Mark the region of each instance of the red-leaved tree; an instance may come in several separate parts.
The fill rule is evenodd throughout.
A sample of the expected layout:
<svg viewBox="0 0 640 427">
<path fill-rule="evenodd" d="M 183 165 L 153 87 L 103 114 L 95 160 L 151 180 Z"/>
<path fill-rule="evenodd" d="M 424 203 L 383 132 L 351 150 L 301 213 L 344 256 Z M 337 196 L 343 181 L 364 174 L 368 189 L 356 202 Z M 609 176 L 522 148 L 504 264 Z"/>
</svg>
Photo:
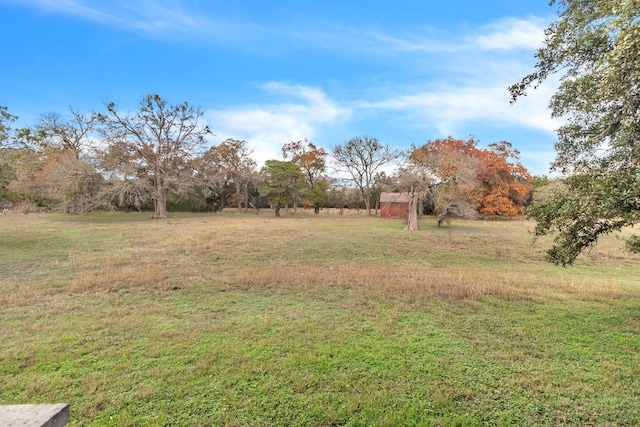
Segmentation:
<svg viewBox="0 0 640 427">
<path fill-rule="evenodd" d="M 431 186 L 432 200 L 439 215 L 446 216 L 448 211 L 457 206 L 473 207 L 481 216 L 514 216 L 520 214 L 530 197 L 532 187 L 531 176 L 525 167 L 518 162 L 519 152 L 507 141 L 490 144 L 488 148 L 480 148 L 474 138 L 464 140 L 449 137 L 430 141 L 420 147 L 414 149 L 410 156 L 414 161 L 418 160 L 428 168 L 434 180 Z M 457 214 L 452 210 L 451 215 Z"/>
</svg>

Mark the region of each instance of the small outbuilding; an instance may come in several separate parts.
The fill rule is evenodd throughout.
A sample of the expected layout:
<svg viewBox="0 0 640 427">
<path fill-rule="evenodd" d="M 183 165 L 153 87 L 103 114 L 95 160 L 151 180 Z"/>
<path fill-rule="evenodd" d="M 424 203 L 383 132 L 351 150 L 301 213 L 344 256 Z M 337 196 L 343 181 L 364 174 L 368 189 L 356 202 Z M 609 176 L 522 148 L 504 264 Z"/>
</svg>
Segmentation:
<svg viewBox="0 0 640 427">
<path fill-rule="evenodd" d="M 408 219 L 410 196 L 406 193 L 389 193 L 383 192 L 380 196 L 380 218 L 395 218 Z"/>
</svg>

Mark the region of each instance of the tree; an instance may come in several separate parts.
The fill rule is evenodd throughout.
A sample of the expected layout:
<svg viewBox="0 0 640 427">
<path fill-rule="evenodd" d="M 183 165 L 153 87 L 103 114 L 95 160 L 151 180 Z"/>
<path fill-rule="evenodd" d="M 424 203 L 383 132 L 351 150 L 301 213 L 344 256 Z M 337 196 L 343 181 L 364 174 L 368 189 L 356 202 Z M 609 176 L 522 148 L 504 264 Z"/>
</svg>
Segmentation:
<svg viewBox="0 0 640 427">
<path fill-rule="evenodd" d="M 77 158 L 73 150 L 46 146 L 37 151 L 24 149 L 23 154 L 16 160 L 15 178 L 8 188 L 20 194 L 24 200 L 32 204 L 50 209 L 60 206 L 63 212 L 76 214 L 89 212 L 101 203 L 99 196 L 102 188 L 103 179 L 91 163 Z"/>
<path fill-rule="evenodd" d="M 9 113 L 6 107 L 0 105 L 0 149 L 20 149 L 24 148 L 33 149 L 41 146 L 45 137 L 44 133 L 40 130 L 27 127 L 19 128 L 12 128 L 11 125 L 13 122 L 17 121 L 18 117 Z"/>
<path fill-rule="evenodd" d="M 194 162 L 199 176 L 209 190 L 209 197 L 217 201 L 218 210 L 222 210 L 231 199 L 235 199 L 239 211 L 248 209 L 250 192 L 250 185 L 254 183 L 256 163 L 251 157 L 252 152 L 246 141 L 229 138 L 217 146 L 213 146 Z"/>
<path fill-rule="evenodd" d="M 514 216 L 522 213 L 524 206 L 529 202 L 531 195 L 531 177 L 526 168 L 518 162 L 519 152 L 507 141 L 489 144 L 487 149 L 478 147 L 476 139 L 461 140 L 450 137 L 427 142 L 421 147 L 413 149 L 408 158 L 409 169 L 413 172 L 408 176 L 415 176 L 419 168 L 426 168 L 432 178 L 432 183 L 427 186 L 425 196 L 433 205 L 440 225 L 446 216 L 474 217 L 479 214 L 485 216 Z"/>
<path fill-rule="evenodd" d="M 247 142 L 243 140 L 227 139 L 217 147 L 216 153 L 223 171 L 230 175 L 235 187 L 235 200 L 239 213 L 243 208 L 246 213 L 249 206 L 250 185 L 255 182 L 256 163 L 251 156 L 253 152 L 249 147 Z"/>
<path fill-rule="evenodd" d="M 101 203 L 99 196 L 103 180 L 96 170 L 91 157 L 91 147 L 98 118 L 94 115 L 83 114 L 70 107 L 70 115 L 64 117 L 56 113 L 51 113 L 41 116 L 34 129 L 23 130 L 21 136 L 32 141 L 24 144 L 31 146 L 35 152 L 33 168 L 39 169 L 38 173 L 28 172 L 29 167 L 21 168 L 30 178 L 43 181 L 40 187 L 42 194 L 31 194 L 29 198 L 33 200 L 43 199 L 61 205 L 64 213 L 86 213 Z M 20 176 L 16 184 L 16 188 L 28 189 L 30 187 Z"/>
<path fill-rule="evenodd" d="M 343 145 L 338 145 L 333 148 L 332 152 L 334 159 L 337 164 L 339 169 L 350 174 L 355 185 L 359 189 L 365 205 L 368 214 L 371 213 L 372 186 L 377 172 L 383 167 L 395 161 L 402 155 L 401 151 L 392 148 L 388 145 L 383 145 L 375 138 L 371 138 L 367 136 L 353 138 Z"/>
<path fill-rule="evenodd" d="M 378 211 L 380 203 L 380 197 L 383 192 L 394 191 L 396 190 L 396 184 L 392 178 L 392 177 L 387 175 L 385 171 L 380 171 L 375 174 L 371 188 L 371 192 L 375 203 L 374 208 L 374 215 L 378 216 Z"/>
<path fill-rule="evenodd" d="M 548 259 L 556 264 L 571 265 L 583 250 L 595 244 L 600 236 L 640 222 L 640 129 L 640 69 L 637 57 L 640 47 L 640 1 L 588 0 L 574 1 L 562 0 L 550 2 L 558 5 L 558 18 L 546 30 L 545 44 L 536 53 L 537 63 L 533 72 L 509 88 L 514 102 L 531 88 L 536 88 L 552 75 L 561 73 L 560 85 L 550 102 L 553 117 L 562 118 L 564 123 L 557 131 L 556 156 L 551 169 L 565 175 L 564 186 L 543 201 L 534 203 L 527 213 L 537 221 L 535 236 L 555 234 L 554 246 L 547 251 Z"/>
<path fill-rule="evenodd" d="M 210 128 L 199 123 L 204 111 L 185 102 L 173 106 L 158 95 L 146 95 L 140 103 L 140 109 L 135 113 L 121 113 L 113 102 L 106 105 L 107 111 L 96 116 L 102 125 L 102 132 L 108 147 L 103 154 L 102 166 L 105 170 L 114 172 L 124 185 L 130 187 L 131 181 L 136 182 L 135 190 L 141 194 L 148 193 L 154 204 L 154 218 L 165 218 L 168 193 L 179 193 L 191 187 L 193 183 L 193 175 L 190 162 L 205 143 L 205 137 L 211 134 Z"/>
<path fill-rule="evenodd" d="M 11 138 L 12 133 L 12 129 L 11 124 L 19 118 L 9 113 L 7 107 L 3 106 L 0 106 L 0 149 L 4 146 L 8 145 Z"/>
<path fill-rule="evenodd" d="M 90 148 L 92 133 L 96 130 L 97 120 L 98 116 L 83 114 L 71 108 L 70 109 L 70 116 L 65 118 L 56 113 L 51 113 L 43 115 L 36 126 L 37 130 L 41 131 L 46 144 L 59 149 L 69 150 L 74 153 L 78 160 Z"/>
<path fill-rule="evenodd" d="M 0 210 L 6 208 L 10 207 L 17 201 L 18 197 L 9 187 L 11 182 L 16 179 L 16 166 L 20 158 L 24 154 L 24 150 L 1 147 L 0 145 Z"/>
<path fill-rule="evenodd" d="M 327 177 L 323 175 L 326 170 L 326 162 L 327 152 L 322 148 L 318 147 L 312 142 L 305 139 L 304 140 L 296 141 L 285 144 L 282 148 L 283 157 L 287 159 L 290 155 L 293 162 L 299 166 L 301 170 L 306 176 L 308 187 L 306 194 L 307 198 L 314 207 L 314 213 L 318 215 L 321 207 L 327 203 L 329 182 Z"/>
<path fill-rule="evenodd" d="M 262 181 L 260 187 L 260 193 L 268 198 L 273 206 L 276 210 L 276 216 L 278 216 L 279 208 L 283 206 L 288 206 L 289 203 L 293 201 L 294 196 L 299 193 L 305 178 L 298 165 L 291 161 L 267 160 L 260 173 L 262 177 Z"/>
<path fill-rule="evenodd" d="M 199 186 L 203 187 L 203 193 L 206 199 L 207 204 L 211 205 L 213 211 L 222 211 L 228 204 L 235 190 L 230 174 L 224 172 L 218 162 L 217 155 L 217 146 L 212 146 L 199 157 L 194 160 L 193 163 L 197 181 Z"/>
<path fill-rule="evenodd" d="M 519 162 L 519 151 L 513 147 L 511 143 L 507 141 L 502 142 L 489 144 L 489 149 L 478 149 L 475 153 L 481 164 L 478 174 L 478 179 L 483 187 L 483 191 L 479 199 L 479 213 L 484 216 L 506 216 L 511 217 L 521 214 L 532 196 L 532 178 L 527 169 Z"/>
<path fill-rule="evenodd" d="M 343 185 L 339 185 L 339 180 L 332 181 L 328 193 L 328 198 L 327 205 L 333 207 L 338 208 L 340 215 L 344 214 L 344 209 L 356 208 L 359 213 L 361 198 L 359 190 L 349 187 Z"/>
<path fill-rule="evenodd" d="M 6 107 L 0 106 L 0 203 L 3 207 L 12 205 L 16 202 L 38 200 L 44 202 L 46 195 L 23 194 L 16 182 L 25 166 L 36 168 L 40 167 L 40 158 L 37 154 L 43 148 L 43 132 L 29 128 L 13 128 L 12 124 L 19 118 L 9 113 Z M 30 188 L 37 188 L 38 184 L 34 183 Z M 36 163 L 31 165 L 32 161 Z"/>
<path fill-rule="evenodd" d="M 408 194 L 409 198 L 409 204 L 407 225 L 407 229 L 411 231 L 416 231 L 420 228 L 418 226 L 419 206 L 421 199 L 428 191 L 434 180 L 427 162 L 428 162 L 427 156 L 420 155 L 424 153 L 419 151 L 414 147 L 406 156 L 405 160 L 396 173 L 396 186 L 400 188 Z"/>
<path fill-rule="evenodd" d="M 11 137 L 12 129 L 11 124 L 18 118 L 9 113 L 7 107 L 0 105 L 0 207 L 3 208 L 11 205 L 10 194 L 9 195 L 8 184 L 14 179 L 14 169 L 13 165 L 16 157 L 16 152 L 8 147 L 8 143 Z"/>
<path fill-rule="evenodd" d="M 478 178 L 478 174 L 481 169 L 481 163 L 476 154 L 475 140 L 463 141 L 450 137 L 427 142 L 424 146 L 412 149 L 408 159 L 411 166 L 412 175 L 418 177 L 419 188 L 434 207 L 434 212 L 437 216 L 438 227 L 448 218 L 452 217 L 469 218 L 474 218 L 478 216 L 479 201 L 482 193 L 482 186 Z"/>
</svg>

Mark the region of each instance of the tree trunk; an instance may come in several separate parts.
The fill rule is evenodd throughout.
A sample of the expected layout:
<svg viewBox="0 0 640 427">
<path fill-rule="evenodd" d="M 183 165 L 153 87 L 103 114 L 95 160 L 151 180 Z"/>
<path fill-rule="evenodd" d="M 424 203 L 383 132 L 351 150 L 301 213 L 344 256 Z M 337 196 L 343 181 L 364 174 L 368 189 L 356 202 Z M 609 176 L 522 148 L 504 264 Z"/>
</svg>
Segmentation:
<svg viewBox="0 0 640 427">
<path fill-rule="evenodd" d="M 409 207 L 407 228 L 411 231 L 416 231 L 419 229 L 418 224 L 418 200 L 419 198 L 414 189 L 412 189 L 410 195 Z"/>
<path fill-rule="evenodd" d="M 240 213 L 242 212 L 242 201 L 243 199 L 241 189 L 241 184 L 236 182 L 235 184 L 236 190 L 235 194 L 233 198 L 236 202 L 237 206 L 237 212 Z"/>
<path fill-rule="evenodd" d="M 445 208 L 437 217 L 437 225 L 439 228 L 442 224 L 442 223 L 446 221 L 447 219 L 448 210 Z"/>
<path fill-rule="evenodd" d="M 154 201 L 154 206 L 155 210 L 154 215 L 154 219 L 167 219 L 166 211 L 167 212 L 166 208 L 167 200 L 167 194 L 166 190 L 159 190 L 158 195 Z"/>
<path fill-rule="evenodd" d="M 366 195 L 363 191 L 363 199 L 368 216 L 369 215 L 371 214 L 370 198 L 370 194 L 366 193 Z"/>
<path fill-rule="evenodd" d="M 249 204 L 248 183 L 248 182 L 247 181 L 244 185 L 244 191 L 243 189 L 244 195 L 244 210 L 245 214 L 248 212 Z"/>
<path fill-rule="evenodd" d="M 223 188 L 220 194 L 220 201 L 219 205 L 217 209 L 217 212 L 222 212 L 224 209 L 227 203 L 227 198 Z"/>
</svg>

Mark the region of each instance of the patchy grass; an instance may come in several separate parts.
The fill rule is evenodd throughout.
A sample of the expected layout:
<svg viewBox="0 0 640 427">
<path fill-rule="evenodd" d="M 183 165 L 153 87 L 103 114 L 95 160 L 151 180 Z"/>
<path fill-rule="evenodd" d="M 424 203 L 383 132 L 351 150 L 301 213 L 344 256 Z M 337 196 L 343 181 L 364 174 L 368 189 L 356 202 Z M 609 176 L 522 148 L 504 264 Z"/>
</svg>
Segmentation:
<svg viewBox="0 0 640 427">
<path fill-rule="evenodd" d="M 0 218 L 0 403 L 70 402 L 73 425 L 177 425 L 282 426 L 333 425 L 635 425 L 640 423 L 640 287 L 636 278 L 638 256 L 623 252 L 623 241 L 611 235 L 569 269 L 543 263 L 544 240 L 532 245 L 528 221 L 461 221 L 439 228 L 426 220 L 420 233 L 404 231 L 402 222 L 354 215 L 288 215 L 277 220 L 266 214 L 176 215 L 165 221 L 153 221 L 140 214 L 45 215 L 7 215 Z"/>
</svg>

